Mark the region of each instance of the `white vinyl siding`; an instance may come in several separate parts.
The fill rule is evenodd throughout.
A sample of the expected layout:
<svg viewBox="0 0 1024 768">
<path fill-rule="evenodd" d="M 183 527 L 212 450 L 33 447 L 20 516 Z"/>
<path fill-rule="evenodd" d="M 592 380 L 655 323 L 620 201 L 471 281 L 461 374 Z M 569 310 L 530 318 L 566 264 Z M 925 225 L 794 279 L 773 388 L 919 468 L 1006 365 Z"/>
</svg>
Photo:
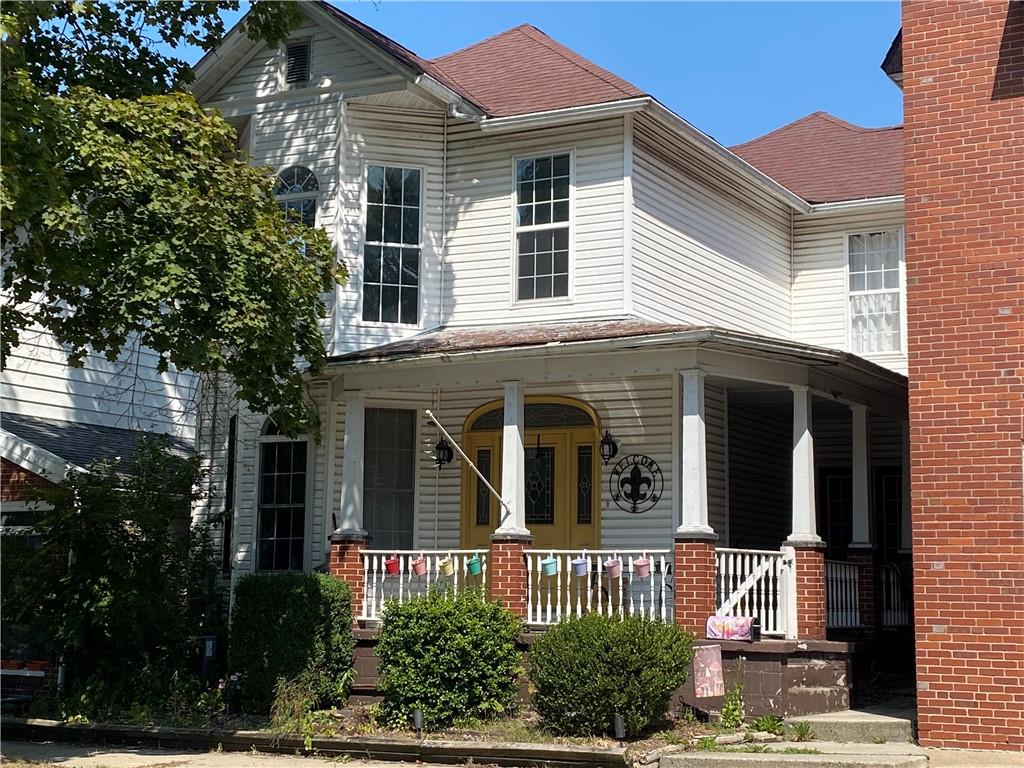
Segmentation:
<svg viewBox="0 0 1024 768">
<path fill-rule="evenodd" d="M 558 128 L 549 128 L 507 135 L 482 135 L 476 127 L 465 123 L 449 127 L 448 235 L 445 271 L 445 322 L 455 325 L 488 325 L 559 320 L 574 320 L 618 317 L 623 314 L 623 119 L 617 118 Z M 561 152 L 573 150 L 575 192 L 571 225 L 572 257 L 571 300 L 516 302 L 513 284 L 515 271 L 514 224 L 514 159 Z"/>
<path fill-rule="evenodd" d="M 637 117 L 634 122 L 633 201 L 632 305 L 634 314 L 656 320 L 714 326 L 786 338 L 790 335 L 790 294 L 789 209 L 738 180 L 726 178 L 723 171 L 649 119 Z"/>
<path fill-rule="evenodd" d="M 0 372 L 0 410 L 41 418 L 171 434 L 192 442 L 195 438 L 196 408 L 198 379 L 195 375 L 172 368 L 163 374 L 157 371 L 158 355 L 129 339 L 120 357 L 113 363 L 101 355 L 89 354 L 78 369 L 68 366 L 66 352 L 49 333 L 35 327 L 21 334 L 21 344 L 13 350 L 6 369 Z"/>
<path fill-rule="evenodd" d="M 310 40 L 311 54 L 307 87 L 320 87 L 349 82 L 361 82 L 392 74 L 360 51 L 350 42 L 310 21 L 292 32 L 291 41 Z M 228 78 L 215 94 L 204 100 L 212 102 L 231 101 L 271 95 L 282 91 L 285 84 L 285 43 L 278 47 L 262 46 L 244 55 L 233 64 L 236 69 Z M 294 87 L 303 87 L 298 83 Z"/>
<path fill-rule="evenodd" d="M 900 204 L 862 210 L 822 213 L 809 215 L 795 214 L 793 222 L 793 337 L 795 341 L 843 350 L 850 350 L 849 303 L 846 241 L 849 234 L 870 231 L 900 230 L 903 225 L 903 210 Z M 906 350 L 886 353 L 862 353 L 862 357 L 901 373 L 907 373 Z"/>
</svg>

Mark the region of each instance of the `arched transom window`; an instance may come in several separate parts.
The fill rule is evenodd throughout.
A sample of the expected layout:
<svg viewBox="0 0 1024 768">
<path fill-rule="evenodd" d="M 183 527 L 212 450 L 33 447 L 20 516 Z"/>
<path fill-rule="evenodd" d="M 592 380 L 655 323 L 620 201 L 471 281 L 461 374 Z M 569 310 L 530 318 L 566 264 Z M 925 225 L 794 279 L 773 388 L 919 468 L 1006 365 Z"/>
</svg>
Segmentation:
<svg viewBox="0 0 1024 768">
<path fill-rule="evenodd" d="M 275 188 L 275 195 L 282 209 L 308 226 L 315 226 L 317 205 L 320 188 L 317 178 L 311 170 L 302 166 L 291 166 L 282 171 L 278 176 Z"/>
</svg>

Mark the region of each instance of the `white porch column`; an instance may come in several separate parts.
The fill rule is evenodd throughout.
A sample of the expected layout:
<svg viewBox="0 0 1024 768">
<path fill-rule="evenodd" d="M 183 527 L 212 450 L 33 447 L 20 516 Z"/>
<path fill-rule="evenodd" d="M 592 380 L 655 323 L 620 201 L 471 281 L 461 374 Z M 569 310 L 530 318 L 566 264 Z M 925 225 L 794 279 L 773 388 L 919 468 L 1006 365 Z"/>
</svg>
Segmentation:
<svg viewBox="0 0 1024 768">
<path fill-rule="evenodd" d="M 525 524 L 525 448 L 524 443 L 525 421 L 524 389 L 522 381 L 518 380 L 504 381 L 504 419 L 502 439 L 501 497 L 508 506 L 508 510 L 502 510 L 501 522 L 495 533 L 501 536 L 525 537 L 531 535 Z"/>
<path fill-rule="evenodd" d="M 347 391 L 345 395 L 345 428 L 343 440 L 343 466 L 340 493 L 340 518 L 337 533 L 353 536 L 365 536 L 363 512 L 364 460 L 365 417 L 365 397 L 362 391 Z"/>
<path fill-rule="evenodd" d="M 679 484 L 681 519 L 676 533 L 690 535 L 713 535 L 715 531 L 709 526 L 707 481 L 704 371 L 699 369 L 680 370 L 682 382 L 681 437 L 681 468 Z"/>
<path fill-rule="evenodd" d="M 805 386 L 790 386 L 793 393 L 792 482 L 792 531 L 787 543 L 792 546 L 819 546 L 822 542 L 816 531 L 815 472 L 813 436 L 811 430 L 812 396 L 809 388 Z"/>
<path fill-rule="evenodd" d="M 911 498 L 911 465 L 910 442 L 910 426 L 908 421 L 902 421 L 902 460 L 900 550 L 904 552 L 910 552 L 912 547 Z"/>
<path fill-rule="evenodd" d="M 850 546 L 854 548 L 871 548 L 870 505 L 869 501 L 868 408 L 862 404 L 849 404 L 852 414 L 852 526 Z"/>
</svg>

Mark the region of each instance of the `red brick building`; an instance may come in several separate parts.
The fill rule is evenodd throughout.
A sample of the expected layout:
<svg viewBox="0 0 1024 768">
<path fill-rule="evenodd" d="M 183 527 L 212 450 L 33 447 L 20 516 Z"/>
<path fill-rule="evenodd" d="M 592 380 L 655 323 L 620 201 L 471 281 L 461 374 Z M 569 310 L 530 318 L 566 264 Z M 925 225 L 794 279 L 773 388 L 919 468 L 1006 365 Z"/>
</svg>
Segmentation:
<svg viewBox="0 0 1024 768">
<path fill-rule="evenodd" d="M 985 2 L 903 2 L 902 55 L 902 84 L 905 96 L 906 228 L 915 619 L 920 743 L 924 745 L 1024 749 L 1024 499 L 1022 495 L 1022 425 L 1024 413 L 1024 3 L 993 0 Z"/>
</svg>

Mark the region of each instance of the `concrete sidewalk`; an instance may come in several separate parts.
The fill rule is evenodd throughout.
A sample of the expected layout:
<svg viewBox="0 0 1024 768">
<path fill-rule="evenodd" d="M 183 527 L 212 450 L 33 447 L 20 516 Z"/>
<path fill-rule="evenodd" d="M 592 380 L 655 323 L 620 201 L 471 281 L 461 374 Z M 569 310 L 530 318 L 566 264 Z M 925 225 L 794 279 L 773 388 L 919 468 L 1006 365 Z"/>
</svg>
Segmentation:
<svg viewBox="0 0 1024 768">
<path fill-rule="evenodd" d="M 348 760 L 242 752 L 225 753 L 133 748 L 101 747 L 51 742 L 19 742 L 6 740 L 0 744 L 0 754 L 4 763 L 19 760 L 32 764 L 50 764 L 67 768 L 300 768 L 314 768 L 318 764 L 335 763 L 357 768 L 392 768 L 403 764 L 372 761 Z M 865 744 L 812 741 L 798 744 L 771 744 L 773 748 L 795 747 L 816 749 L 823 754 L 862 757 L 876 756 L 882 759 L 900 756 L 925 756 L 930 768 L 1024 768 L 1024 753 L 922 748 L 912 744 L 889 743 L 883 744 Z M 785 764 L 785 755 L 766 754 L 744 756 L 753 764 L 765 766 Z M 814 757 L 804 755 L 802 762 L 806 766 Z"/>
</svg>

